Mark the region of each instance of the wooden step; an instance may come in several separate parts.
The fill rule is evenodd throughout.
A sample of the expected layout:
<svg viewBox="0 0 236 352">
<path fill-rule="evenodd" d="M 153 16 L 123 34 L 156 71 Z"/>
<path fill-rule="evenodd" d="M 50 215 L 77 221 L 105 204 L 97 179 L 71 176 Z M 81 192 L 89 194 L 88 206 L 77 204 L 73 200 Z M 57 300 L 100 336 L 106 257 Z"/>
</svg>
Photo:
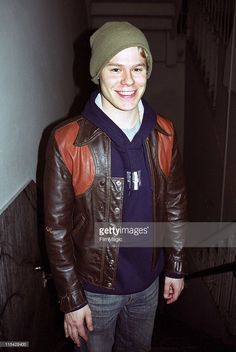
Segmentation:
<svg viewBox="0 0 236 352">
<path fill-rule="evenodd" d="M 149 2 L 137 3 L 139 2 L 129 2 L 113 1 L 114 2 L 107 1 L 99 2 L 92 2 L 91 7 L 91 16 L 108 16 L 112 15 L 125 16 L 149 16 L 151 17 L 156 16 L 160 17 L 164 16 L 164 17 L 168 16 L 172 17 L 175 16 L 176 10 L 176 6 L 175 2 L 163 2 L 161 1 L 157 3 Z"/>
<path fill-rule="evenodd" d="M 92 28 L 97 28 L 104 24 L 105 22 L 110 21 L 127 21 L 136 26 L 142 30 L 154 30 L 169 31 L 172 29 L 173 23 L 173 19 L 170 17 L 149 17 L 127 16 L 116 16 L 113 15 L 109 16 L 98 16 L 92 17 Z"/>
</svg>

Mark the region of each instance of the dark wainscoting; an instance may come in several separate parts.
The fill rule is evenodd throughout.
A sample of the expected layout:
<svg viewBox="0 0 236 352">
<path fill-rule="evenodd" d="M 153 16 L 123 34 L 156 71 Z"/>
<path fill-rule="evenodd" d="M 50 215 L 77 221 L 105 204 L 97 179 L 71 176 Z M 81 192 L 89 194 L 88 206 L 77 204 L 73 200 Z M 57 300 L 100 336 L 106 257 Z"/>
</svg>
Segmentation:
<svg viewBox="0 0 236 352">
<path fill-rule="evenodd" d="M 62 347 L 64 343 L 62 316 L 59 311 L 55 291 L 51 279 L 44 288 L 42 279 L 43 271 L 35 271 L 35 267 L 41 266 L 43 261 L 41 248 L 43 239 L 42 235 L 39 236 L 39 226 L 37 216 L 37 193 L 36 184 L 32 181 L 0 216 L 0 341 L 29 341 L 29 348 L 18 348 L 18 350 L 39 352 L 37 351 L 63 351 Z M 8 351 L 15 351 L 16 348 L 7 348 Z"/>
</svg>

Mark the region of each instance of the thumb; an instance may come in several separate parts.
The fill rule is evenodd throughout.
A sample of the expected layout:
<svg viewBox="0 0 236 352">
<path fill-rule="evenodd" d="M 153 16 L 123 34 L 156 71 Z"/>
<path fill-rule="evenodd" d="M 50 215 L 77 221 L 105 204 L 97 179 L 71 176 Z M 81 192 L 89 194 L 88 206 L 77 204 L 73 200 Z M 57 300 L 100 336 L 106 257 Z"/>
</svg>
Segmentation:
<svg viewBox="0 0 236 352">
<path fill-rule="evenodd" d="M 166 282 L 164 286 L 164 298 L 168 299 L 170 296 L 170 283 Z"/>
</svg>

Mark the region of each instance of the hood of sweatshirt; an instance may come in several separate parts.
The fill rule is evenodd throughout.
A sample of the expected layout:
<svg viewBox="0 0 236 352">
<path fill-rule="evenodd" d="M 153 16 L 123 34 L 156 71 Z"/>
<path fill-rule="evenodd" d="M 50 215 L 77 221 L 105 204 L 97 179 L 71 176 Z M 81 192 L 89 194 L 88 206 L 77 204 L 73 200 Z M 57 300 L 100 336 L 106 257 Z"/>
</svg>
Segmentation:
<svg viewBox="0 0 236 352">
<path fill-rule="evenodd" d="M 95 100 L 100 91 L 96 90 L 91 96 L 84 108 L 82 115 L 107 134 L 111 140 L 115 143 L 117 148 L 124 151 L 140 148 L 146 138 L 150 133 L 156 124 L 156 113 L 148 104 L 143 98 L 142 101 L 144 108 L 144 113 L 141 125 L 139 130 L 134 137 L 132 141 L 130 141 L 123 131 L 96 105 Z"/>
</svg>

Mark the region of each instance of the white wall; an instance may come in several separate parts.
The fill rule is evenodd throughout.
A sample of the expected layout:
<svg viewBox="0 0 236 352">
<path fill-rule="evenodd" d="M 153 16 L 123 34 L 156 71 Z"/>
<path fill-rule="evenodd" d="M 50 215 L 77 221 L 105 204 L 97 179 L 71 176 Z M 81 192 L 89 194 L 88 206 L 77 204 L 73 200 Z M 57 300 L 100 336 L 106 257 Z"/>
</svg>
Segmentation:
<svg viewBox="0 0 236 352">
<path fill-rule="evenodd" d="M 31 179 L 35 180 L 38 146 L 43 129 L 52 122 L 62 117 L 67 113 L 75 93 L 72 73 L 73 55 L 73 42 L 87 26 L 87 17 L 84 2 L 75 0 L 1 0 L 0 7 L 0 98 L 0 214 L 11 200 Z"/>
</svg>

